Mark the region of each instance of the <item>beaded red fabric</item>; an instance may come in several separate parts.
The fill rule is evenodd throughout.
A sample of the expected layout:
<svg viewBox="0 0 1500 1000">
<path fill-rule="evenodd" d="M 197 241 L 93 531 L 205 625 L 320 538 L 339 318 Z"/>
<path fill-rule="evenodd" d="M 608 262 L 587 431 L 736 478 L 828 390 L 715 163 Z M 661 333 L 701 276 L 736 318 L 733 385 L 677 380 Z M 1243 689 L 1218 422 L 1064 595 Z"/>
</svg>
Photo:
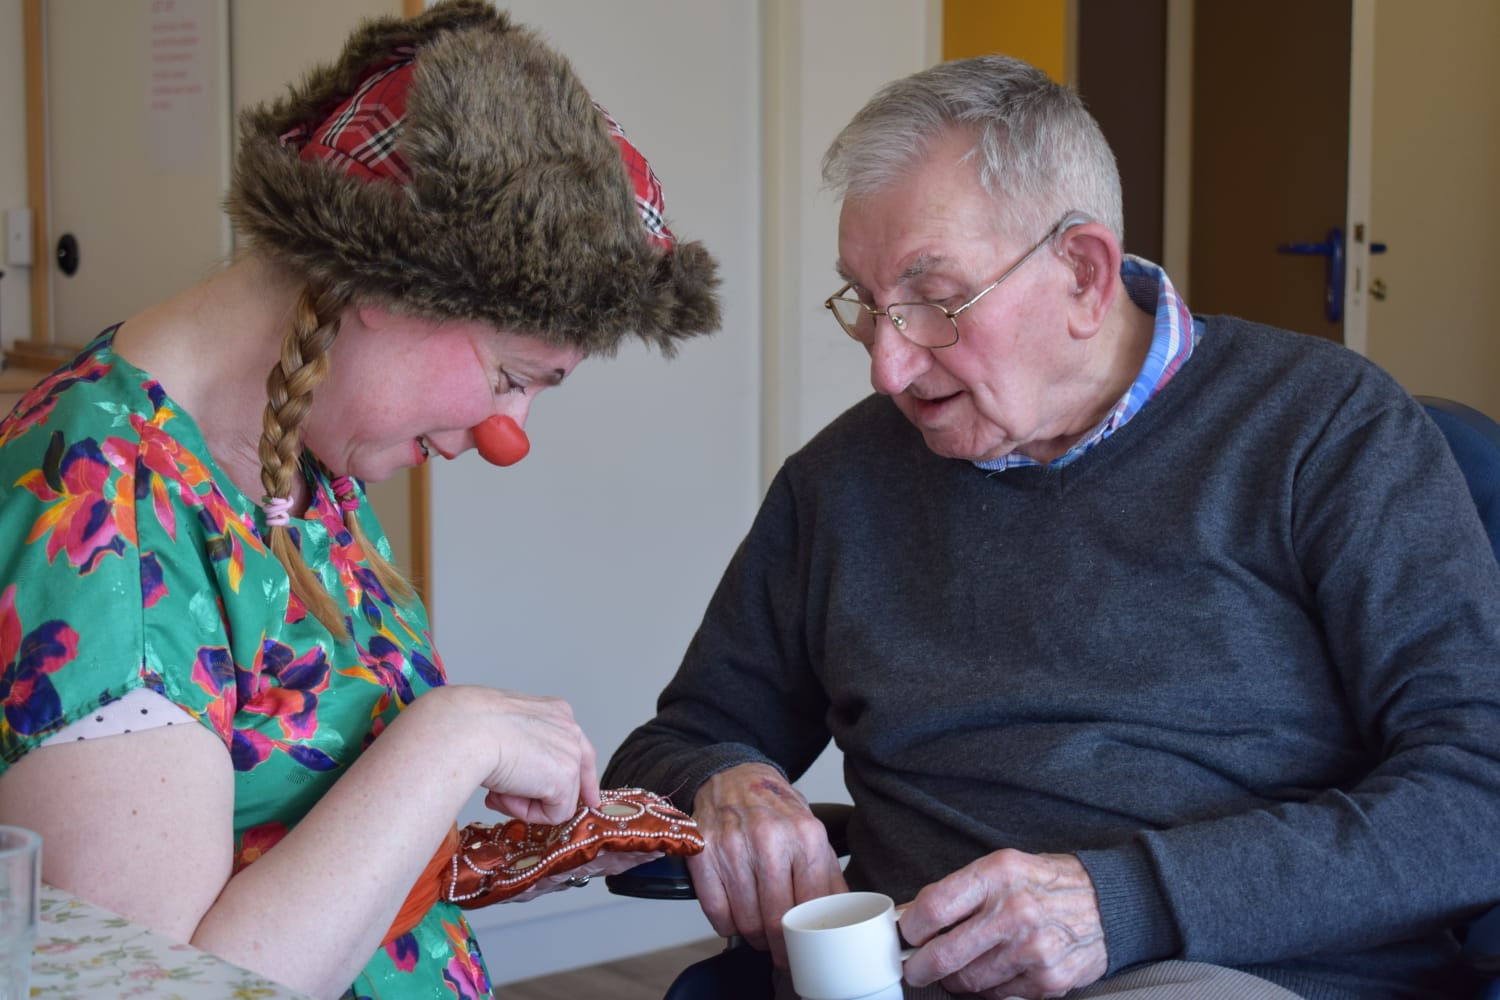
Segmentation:
<svg viewBox="0 0 1500 1000">
<path fill-rule="evenodd" d="M 581 806 L 571 819 L 558 825 L 528 824 L 518 819 L 495 825 L 472 824 L 461 831 L 461 845 L 444 874 L 442 897 L 468 909 L 479 908 L 523 892 L 542 878 L 574 869 L 594 859 L 601 851 L 661 853 L 686 856 L 699 853 L 705 845 L 694 821 L 659 795 L 641 788 L 604 789 L 600 807 Z"/>
</svg>

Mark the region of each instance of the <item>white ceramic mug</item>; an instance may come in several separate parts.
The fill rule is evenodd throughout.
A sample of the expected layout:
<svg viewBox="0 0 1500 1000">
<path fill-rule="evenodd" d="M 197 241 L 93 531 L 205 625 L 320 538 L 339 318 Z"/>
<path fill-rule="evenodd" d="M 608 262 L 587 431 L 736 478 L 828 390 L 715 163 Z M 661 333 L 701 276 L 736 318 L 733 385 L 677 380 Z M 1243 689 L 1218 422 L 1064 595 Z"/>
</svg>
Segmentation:
<svg viewBox="0 0 1500 1000">
<path fill-rule="evenodd" d="M 818 898 L 796 905 L 784 914 L 782 924 L 794 990 L 804 1000 L 850 1000 L 901 995 L 902 961 L 911 951 L 903 951 L 896 927 L 897 914 L 891 897 L 875 892 L 847 892 Z"/>
</svg>

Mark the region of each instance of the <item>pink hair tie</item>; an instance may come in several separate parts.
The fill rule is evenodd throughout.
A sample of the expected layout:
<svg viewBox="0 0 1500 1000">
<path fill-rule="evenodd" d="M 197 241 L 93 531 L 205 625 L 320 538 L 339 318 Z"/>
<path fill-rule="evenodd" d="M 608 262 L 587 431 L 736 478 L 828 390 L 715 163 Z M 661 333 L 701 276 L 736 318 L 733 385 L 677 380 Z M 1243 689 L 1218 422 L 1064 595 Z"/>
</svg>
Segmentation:
<svg viewBox="0 0 1500 1000">
<path fill-rule="evenodd" d="M 349 512 L 356 511 L 360 505 L 358 496 L 352 478 L 341 476 L 332 480 L 332 488 L 339 507 L 342 511 Z"/>
<path fill-rule="evenodd" d="M 267 527 L 286 527 L 289 523 L 291 509 L 294 501 L 290 498 L 265 497 L 262 502 L 262 506 L 265 513 Z"/>
</svg>

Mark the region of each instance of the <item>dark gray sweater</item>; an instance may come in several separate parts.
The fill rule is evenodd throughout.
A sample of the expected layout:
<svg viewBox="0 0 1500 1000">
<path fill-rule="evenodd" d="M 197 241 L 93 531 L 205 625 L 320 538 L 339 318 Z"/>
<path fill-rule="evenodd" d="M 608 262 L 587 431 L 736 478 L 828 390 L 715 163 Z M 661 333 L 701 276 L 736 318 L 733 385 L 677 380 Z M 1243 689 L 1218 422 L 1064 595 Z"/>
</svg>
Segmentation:
<svg viewBox="0 0 1500 1000">
<path fill-rule="evenodd" d="M 1096 883 L 1112 971 L 1173 956 L 1245 968 L 1311 998 L 1458 997 L 1447 929 L 1500 897 L 1500 573 L 1444 440 L 1417 404 L 1377 367 L 1329 342 L 1215 317 L 1187 365 L 1129 424 L 1073 464 L 989 473 L 933 454 L 889 401 L 875 396 L 853 407 L 785 463 L 726 573 L 656 717 L 625 741 L 604 780 L 673 792 L 685 808 L 708 775 L 739 762 L 769 760 L 795 779 L 834 738 L 855 808 L 849 880 L 901 898 L 996 848 L 1078 853 Z"/>
</svg>

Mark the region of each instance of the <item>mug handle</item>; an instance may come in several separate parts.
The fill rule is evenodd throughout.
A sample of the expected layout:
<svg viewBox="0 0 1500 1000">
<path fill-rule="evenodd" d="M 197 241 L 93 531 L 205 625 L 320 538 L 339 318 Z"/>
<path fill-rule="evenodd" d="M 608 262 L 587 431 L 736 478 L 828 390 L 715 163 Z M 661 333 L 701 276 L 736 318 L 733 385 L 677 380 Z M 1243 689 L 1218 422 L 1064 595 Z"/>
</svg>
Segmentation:
<svg viewBox="0 0 1500 1000">
<path fill-rule="evenodd" d="M 904 963 L 918 948 L 909 944 L 901 933 L 899 922 L 900 914 L 911 904 L 903 904 L 894 907 L 892 911 L 892 921 L 897 933 L 898 941 L 901 947 L 899 954 L 900 960 Z"/>
</svg>

